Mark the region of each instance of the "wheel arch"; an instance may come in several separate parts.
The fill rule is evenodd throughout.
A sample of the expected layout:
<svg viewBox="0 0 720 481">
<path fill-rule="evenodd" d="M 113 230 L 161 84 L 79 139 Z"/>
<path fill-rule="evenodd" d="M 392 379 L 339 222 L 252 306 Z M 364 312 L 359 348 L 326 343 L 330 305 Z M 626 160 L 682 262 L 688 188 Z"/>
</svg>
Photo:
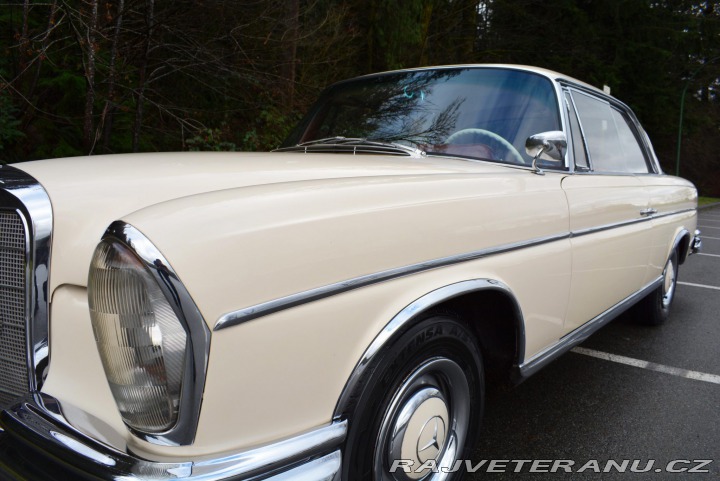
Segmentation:
<svg viewBox="0 0 720 481">
<path fill-rule="evenodd" d="M 676 235 L 671 248 L 667 255 L 668 259 L 672 252 L 676 250 L 678 253 L 678 264 L 683 264 L 687 258 L 689 254 L 691 241 L 691 235 L 689 231 L 685 228 L 681 228 L 676 234 Z"/>
<path fill-rule="evenodd" d="M 511 366 L 523 363 L 525 347 L 525 333 L 522 312 L 514 294 L 508 286 L 498 280 L 482 278 L 463 281 L 441 287 L 422 296 L 406 306 L 391 319 L 374 339 L 365 351 L 350 375 L 336 405 L 333 418 L 339 419 L 347 417 L 362 394 L 365 382 L 371 375 L 373 362 L 391 342 L 403 333 L 425 314 L 432 311 L 447 311 L 456 314 L 470 326 L 480 347 L 485 370 L 491 380 L 509 379 Z"/>
</svg>

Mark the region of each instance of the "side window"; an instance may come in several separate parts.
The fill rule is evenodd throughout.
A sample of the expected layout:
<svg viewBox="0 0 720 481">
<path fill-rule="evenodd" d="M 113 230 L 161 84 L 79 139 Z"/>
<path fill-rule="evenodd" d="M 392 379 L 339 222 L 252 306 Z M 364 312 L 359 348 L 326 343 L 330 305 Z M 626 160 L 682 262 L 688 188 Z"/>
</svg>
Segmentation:
<svg viewBox="0 0 720 481">
<path fill-rule="evenodd" d="M 577 170 L 585 171 L 590 170 L 590 168 L 585 150 L 583 137 L 573 102 L 568 92 L 565 93 L 566 103 L 566 107 L 568 112 L 568 116 L 572 139 L 573 155 L 575 164 Z"/>
<path fill-rule="evenodd" d="M 593 170 L 597 172 L 624 173 L 647 173 L 648 169 L 644 156 L 635 136 L 623 115 L 606 102 L 578 92 L 573 92 L 572 97 L 575 102 L 580 122 L 585 138 Z"/>
<path fill-rule="evenodd" d="M 638 142 L 638 138 L 630 124 L 630 119 L 618 110 L 612 109 L 621 144 L 625 158 L 627 168 L 629 172 L 638 173 L 648 173 L 648 166 L 643 151 Z"/>
</svg>

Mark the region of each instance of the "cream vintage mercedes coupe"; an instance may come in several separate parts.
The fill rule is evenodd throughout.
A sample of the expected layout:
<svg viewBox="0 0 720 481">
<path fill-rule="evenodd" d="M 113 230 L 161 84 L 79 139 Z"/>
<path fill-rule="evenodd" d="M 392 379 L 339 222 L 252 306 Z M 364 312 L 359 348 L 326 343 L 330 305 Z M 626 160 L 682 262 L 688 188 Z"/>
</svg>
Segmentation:
<svg viewBox="0 0 720 481">
<path fill-rule="evenodd" d="M 696 188 L 685 180 L 663 174 L 647 136 L 628 107 L 599 90 L 557 73 L 529 67 L 484 65 L 417 69 L 366 76 L 330 86 L 281 148 L 271 153 L 189 153 L 120 155 L 31 162 L 0 168 L 0 473 L 28 479 L 61 478 L 60 472 L 104 480 L 455 480 L 456 460 L 467 459 L 479 432 L 486 378 L 523 380 L 630 307 L 649 325 L 667 319 L 680 263 L 701 246 L 696 226 Z"/>
</svg>

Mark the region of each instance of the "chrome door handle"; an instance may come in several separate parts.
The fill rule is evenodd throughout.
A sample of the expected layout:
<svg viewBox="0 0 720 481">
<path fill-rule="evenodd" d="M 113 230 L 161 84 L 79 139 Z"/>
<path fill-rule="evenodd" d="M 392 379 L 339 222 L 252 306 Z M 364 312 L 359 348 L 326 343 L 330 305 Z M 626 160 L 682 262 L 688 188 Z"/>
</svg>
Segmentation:
<svg viewBox="0 0 720 481">
<path fill-rule="evenodd" d="M 653 215 L 657 213 L 657 210 L 653 208 L 647 208 L 649 209 L 644 209 L 640 211 L 640 215 L 643 216 L 649 216 Z"/>
</svg>

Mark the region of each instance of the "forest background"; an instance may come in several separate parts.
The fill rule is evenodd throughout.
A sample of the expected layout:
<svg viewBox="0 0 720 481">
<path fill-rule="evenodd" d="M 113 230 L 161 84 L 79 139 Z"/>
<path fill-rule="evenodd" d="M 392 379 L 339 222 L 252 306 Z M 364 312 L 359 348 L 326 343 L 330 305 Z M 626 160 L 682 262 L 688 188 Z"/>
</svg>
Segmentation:
<svg viewBox="0 0 720 481">
<path fill-rule="evenodd" d="M 130 152 L 194 150 L 268 150 L 277 146 L 326 85 L 348 77 L 398 68 L 461 63 L 518 63 L 550 68 L 600 87 L 610 86 L 612 94 L 632 107 L 650 135 L 665 172 L 675 173 L 680 158 L 680 174 L 696 183 L 703 196 L 720 196 L 720 3 L 695 1 L 607 0 L 274 0 L 1 0 L 0 15 L 0 162 L 11 163 L 43 158 Z M 678 155 L 678 133 L 682 104 L 682 144 Z"/>
</svg>

